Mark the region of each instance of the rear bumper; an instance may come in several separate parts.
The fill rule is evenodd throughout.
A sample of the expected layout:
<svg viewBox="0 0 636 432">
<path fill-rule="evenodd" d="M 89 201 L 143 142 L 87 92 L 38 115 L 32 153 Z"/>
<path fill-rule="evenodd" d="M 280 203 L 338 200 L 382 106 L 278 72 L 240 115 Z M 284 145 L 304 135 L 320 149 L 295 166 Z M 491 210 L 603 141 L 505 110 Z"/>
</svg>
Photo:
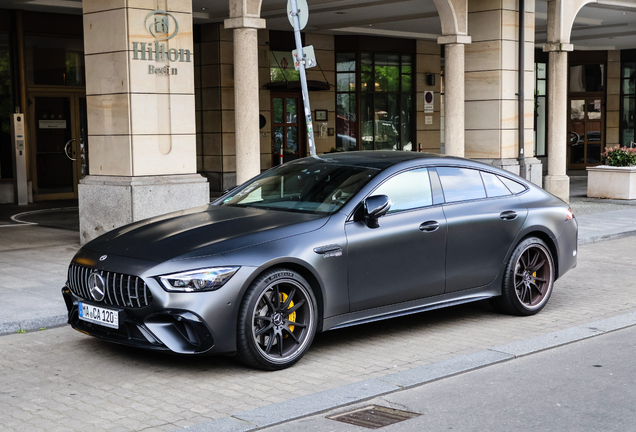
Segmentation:
<svg viewBox="0 0 636 432">
<path fill-rule="evenodd" d="M 578 223 L 575 218 L 566 222 L 563 229 L 558 237 L 556 242 L 558 249 L 558 278 L 562 276 L 568 271 L 576 267 L 577 263 L 578 247 Z"/>
</svg>

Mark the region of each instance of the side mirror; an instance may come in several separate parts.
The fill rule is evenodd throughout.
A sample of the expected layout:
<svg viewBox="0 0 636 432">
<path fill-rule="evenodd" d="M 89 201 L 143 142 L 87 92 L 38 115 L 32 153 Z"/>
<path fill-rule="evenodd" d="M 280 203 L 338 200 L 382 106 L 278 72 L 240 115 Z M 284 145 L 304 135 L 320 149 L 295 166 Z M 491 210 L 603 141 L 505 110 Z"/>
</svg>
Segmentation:
<svg viewBox="0 0 636 432">
<path fill-rule="evenodd" d="M 379 195 L 375 196 L 372 196 L 366 199 L 364 203 L 364 215 L 366 224 L 370 228 L 378 228 L 379 226 L 378 219 L 386 214 L 389 210 L 391 206 L 391 202 L 389 198 L 385 195 Z"/>
</svg>

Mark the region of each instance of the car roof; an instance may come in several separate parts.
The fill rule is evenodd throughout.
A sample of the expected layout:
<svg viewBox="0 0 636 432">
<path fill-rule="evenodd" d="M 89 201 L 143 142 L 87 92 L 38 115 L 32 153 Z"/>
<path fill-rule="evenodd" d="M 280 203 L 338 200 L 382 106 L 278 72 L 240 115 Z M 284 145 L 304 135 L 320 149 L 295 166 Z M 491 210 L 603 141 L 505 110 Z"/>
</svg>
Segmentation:
<svg viewBox="0 0 636 432">
<path fill-rule="evenodd" d="M 434 159 L 450 159 L 465 160 L 460 158 L 454 158 L 447 156 L 438 154 L 407 151 L 357 151 L 329 153 L 318 156 L 322 161 L 352 166 L 369 167 L 383 169 L 401 162 L 423 159 L 433 160 Z"/>
</svg>

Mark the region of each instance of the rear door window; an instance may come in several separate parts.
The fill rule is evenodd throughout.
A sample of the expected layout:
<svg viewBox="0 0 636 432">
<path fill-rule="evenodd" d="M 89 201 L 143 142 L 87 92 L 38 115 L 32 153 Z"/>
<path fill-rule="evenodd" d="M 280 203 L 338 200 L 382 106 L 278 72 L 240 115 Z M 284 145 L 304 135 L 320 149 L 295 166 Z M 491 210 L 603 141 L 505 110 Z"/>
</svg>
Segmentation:
<svg viewBox="0 0 636 432">
<path fill-rule="evenodd" d="M 438 167 L 437 169 L 444 193 L 446 203 L 480 199 L 486 198 L 486 193 L 480 172 L 474 169 L 454 167 Z"/>
</svg>

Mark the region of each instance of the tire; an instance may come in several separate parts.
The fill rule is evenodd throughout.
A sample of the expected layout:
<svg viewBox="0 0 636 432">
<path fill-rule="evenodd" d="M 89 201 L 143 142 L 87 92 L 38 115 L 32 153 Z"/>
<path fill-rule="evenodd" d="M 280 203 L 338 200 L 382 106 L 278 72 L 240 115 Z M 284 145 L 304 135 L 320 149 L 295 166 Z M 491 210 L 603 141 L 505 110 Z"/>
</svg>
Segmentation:
<svg viewBox="0 0 636 432">
<path fill-rule="evenodd" d="M 555 269 L 553 257 L 547 245 L 540 238 L 530 237 L 523 240 L 514 250 L 506 267 L 501 296 L 491 299 L 491 305 L 498 310 L 512 315 L 527 316 L 534 315 L 543 309 L 547 303 L 552 292 L 555 279 Z"/>
<path fill-rule="evenodd" d="M 287 368 L 299 361 L 311 345 L 317 326 L 317 302 L 308 282 L 299 273 L 286 269 L 280 268 L 271 270 L 258 277 L 249 288 L 242 302 L 239 314 L 237 329 L 237 355 L 240 361 L 249 366 L 265 370 L 279 370 Z"/>
</svg>

